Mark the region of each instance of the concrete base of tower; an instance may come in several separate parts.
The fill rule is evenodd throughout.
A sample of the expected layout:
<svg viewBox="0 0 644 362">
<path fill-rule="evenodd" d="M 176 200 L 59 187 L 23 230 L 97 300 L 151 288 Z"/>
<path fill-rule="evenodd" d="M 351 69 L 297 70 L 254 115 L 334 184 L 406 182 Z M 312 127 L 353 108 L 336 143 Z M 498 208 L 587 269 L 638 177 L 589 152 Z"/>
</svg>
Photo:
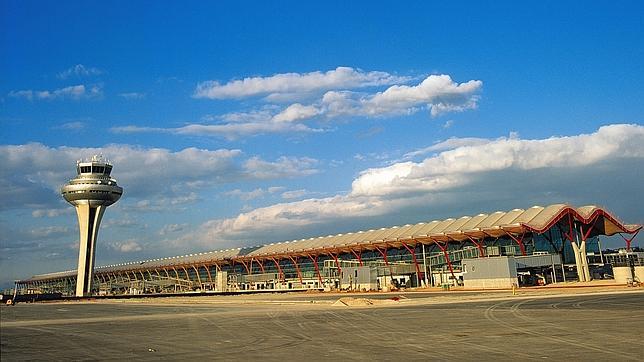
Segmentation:
<svg viewBox="0 0 644 362">
<path fill-rule="evenodd" d="M 76 287 L 76 296 L 82 297 L 91 295 L 91 286 L 93 277 L 93 273 L 95 254 L 95 246 L 99 228 L 106 206 L 92 206 L 88 203 L 76 204 L 76 210 L 78 219 L 80 236 L 79 254 Z"/>
</svg>

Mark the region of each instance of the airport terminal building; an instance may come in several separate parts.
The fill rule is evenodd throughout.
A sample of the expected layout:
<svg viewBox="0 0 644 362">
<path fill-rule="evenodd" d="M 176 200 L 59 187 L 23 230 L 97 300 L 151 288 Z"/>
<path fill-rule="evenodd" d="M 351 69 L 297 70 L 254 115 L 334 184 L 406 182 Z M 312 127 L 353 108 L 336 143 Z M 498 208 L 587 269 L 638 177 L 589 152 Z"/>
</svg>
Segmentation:
<svg viewBox="0 0 644 362">
<path fill-rule="evenodd" d="M 627 249 L 643 225 L 626 225 L 600 206 L 573 207 L 564 203 L 449 219 L 275 243 L 260 246 L 222 250 L 96 267 L 91 284 L 91 295 L 140 294 L 320 289 L 353 290 L 388 290 L 405 287 L 463 285 L 470 288 L 507 288 L 513 285 L 531 285 L 572 280 L 584 281 L 604 277 L 604 269 L 589 266 L 589 256 L 601 251 L 600 236 L 622 235 Z M 15 283 L 19 293 L 60 293 L 73 296 L 76 288 L 77 270 L 33 276 Z"/>
</svg>

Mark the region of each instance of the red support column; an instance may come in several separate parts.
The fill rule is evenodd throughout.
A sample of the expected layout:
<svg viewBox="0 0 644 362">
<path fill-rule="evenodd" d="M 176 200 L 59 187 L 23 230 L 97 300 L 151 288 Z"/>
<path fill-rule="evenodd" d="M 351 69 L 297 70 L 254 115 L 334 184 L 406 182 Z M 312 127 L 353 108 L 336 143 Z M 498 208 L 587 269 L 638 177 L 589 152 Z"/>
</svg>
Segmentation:
<svg viewBox="0 0 644 362">
<path fill-rule="evenodd" d="M 478 257 L 483 257 L 485 256 L 485 252 L 483 248 L 483 242 L 478 242 L 474 239 L 467 235 L 468 239 L 478 248 L 480 256 Z"/>
<path fill-rule="evenodd" d="M 277 259 L 273 258 L 270 259 L 275 263 L 275 264 L 278 270 L 279 276 L 282 281 L 286 280 L 282 270 L 280 265 Z"/>
<path fill-rule="evenodd" d="M 526 234 L 524 230 L 522 233 L 520 238 L 517 238 L 510 233 L 507 233 L 512 239 L 513 240 L 518 244 L 522 255 L 524 256 L 528 255 L 526 253 L 525 247 L 523 243 L 523 240 Z"/>
<path fill-rule="evenodd" d="M 240 260 L 240 263 L 243 265 L 246 270 L 248 275 L 252 274 L 251 271 L 251 270 L 248 265 L 244 260 Z M 252 269 L 252 265 L 251 263 L 251 267 Z"/>
<path fill-rule="evenodd" d="M 198 270 L 193 264 L 192 267 L 195 270 L 198 281 L 201 287 L 202 283 L 199 271 Z"/>
<path fill-rule="evenodd" d="M 211 274 L 210 270 L 208 266 L 204 264 L 205 265 L 201 265 L 206 269 L 207 273 L 209 282 L 210 283 L 212 284 L 213 281 L 212 280 Z"/>
<path fill-rule="evenodd" d="M 381 255 L 382 256 L 385 263 L 385 266 L 387 266 L 390 274 L 389 275 L 391 279 L 393 276 L 393 272 L 391 267 L 388 262 L 387 253 L 387 244 L 385 244 L 385 248 L 382 250 L 376 246 L 374 246 L 375 248 Z M 385 277 L 385 282 L 386 280 L 386 275 Z"/>
<path fill-rule="evenodd" d="M 191 281 L 190 276 L 189 278 L 189 274 L 186 269 L 185 266 L 181 266 L 181 267 L 184 271 L 186 275 L 186 279 L 189 281 Z"/>
<path fill-rule="evenodd" d="M 335 262 L 337 267 L 340 274 L 342 273 L 342 269 L 339 263 L 339 261 L 337 257 L 338 256 L 334 254 L 329 252 L 329 255 L 331 255 Z"/>
<path fill-rule="evenodd" d="M 307 255 L 311 260 L 313 263 L 318 277 L 319 283 L 319 287 L 322 287 L 323 284 L 317 260 L 317 255 L 314 257 L 310 255 Z"/>
<path fill-rule="evenodd" d="M 630 251 L 631 249 L 631 244 L 641 229 L 636 230 L 633 235 L 630 239 L 623 236 L 622 233 L 619 233 L 620 236 L 624 239 L 626 243 L 627 251 Z"/>
<path fill-rule="evenodd" d="M 381 250 L 376 246 L 375 248 L 381 255 L 382 256 L 386 266 L 388 266 L 389 265 L 387 257 L 387 249 Z"/>
<path fill-rule="evenodd" d="M 415 253 L 415 251 L 408 246 L 407 245 L 405 242 L 401 242 L 404 248 L 411 253 L 412 259 L 415 265 L 415 266 L 417 273 L 417 278 L 418 286 L 421 286 L 421 276 L 420 267 L 419 267 Z"/>
<path fill-rule="evenodd" d="M 358 253 L 352 249 L 349 249 L 352 254 L 358 259 L 360 267 L 361 266 L 363 266 L 363 262 L 361 258 L 361 251 Z"/>
<path fill-rule="evenodd" d="M 259 259 L 255 261 L 258 263 L 258 264 L 262 273 L 265 273 L 265 270 L 262 262 Z"/>
<path fill-rule="evenodd" d="M 569 213 L 568 217 L 569 225 L 569 233 L 564 232 L 565 237 L 572 243 L 573 241 L 574 243 L 574 233 L 573 220 L 571 215 Z"/>
<path fill-rule="evenodd" d="M 303 280 L 301 272 L 299 266 L 297 262 L 297 258 L 295 258 L 291 256 L 289 256 L 289 258 L 292 262 L 295 267 L 298 277 L 300 281 L 301 285 L 303 285 Z"/>
<path fill-rule="evenodd" d="M 435 241 L 435 243 L 443 253 L 449 268 L 450 272 L 455 280 L 456 278 L 453 270 L 453 266 L 448 254 L 447 249 L 447 244 L 446 242 L 444 246 L 439 243 L 441 242 Z"/>
<path fill-rule="evenodd" d="M 596 215 L 592 224 L 588 230 L 584 233 L 583 229 L 583 225 L 580 225 L 580 229 L 582 238 L 582 241 L 586 241 L 591 232 L 594 227 L 596 223 L 599 218 L 598 215 Z"/>
</svg>

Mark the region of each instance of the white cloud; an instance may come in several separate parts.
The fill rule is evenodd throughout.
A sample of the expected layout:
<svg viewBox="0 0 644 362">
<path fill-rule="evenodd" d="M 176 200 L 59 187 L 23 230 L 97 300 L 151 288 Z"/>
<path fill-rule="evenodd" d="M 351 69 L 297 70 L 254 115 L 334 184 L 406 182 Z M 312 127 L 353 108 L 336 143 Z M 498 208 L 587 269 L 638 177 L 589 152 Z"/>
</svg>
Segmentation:
<svg viewBox="0 0 644 362">
<path fill-rule="evenodd" d="M 461 111 L 476 108 L 479 97 L 476 93 L 480 91 L 483 82 L 474 79 L 464 83 L 455 83 L 449 75 L 430 75 L 416 86 L 398 85 L 391 86 L 384 91 L 373 94 L 364 94 L 347 91 L 329 91 L 323 96 L 320 106 L 320 113 L 324 114 L 329 118 L 335 118 L 341 116 L 355 116 L 376 117 L 411 114 L 425 108 L 429 108 L 433 116 L 452 111 Z"/>
<path fill-rule="evenodd" d="M 290 178 L 310 175 L 316 172 L 316 161 L 310 158 L 282 157 L 274 161 L 267 161 L 257 157 L 242 159 L 242 151 L 234 149 L 211 150 L 192 148 L 188 148 L 178 151 L 156 148 L 149 149 L 126 145 L 110 145 L 98 148 L 59 147 L 54 148 L 35 143 L 32 144 L 0 146 L 0 196 L 4 201 L 0 209 L 20 207 L 30 204 L 41 204 L 38 208 L 43 209 L 42 200 L 49 200 L 49 205 L 59 208 L 59 188 L 70 178 L 74 176 L 74 167 L 76 160 L 96 154 L 106 155 L 114 164 L 114 174 L 129 199 L 137 199 L 141 202 L 152 199 L 157 201 L 146 204 L 134 205 L 142 209 L 153 209 L 159 206 L 158 202 L 178 206 L 197 201 L 199 189 L 242 180 Z"/>
<path fill-rule="evenodd" d="M 567 137 L 555 137 L 538 140 L 524 140 L 512 137 L 497 139 L 482 144 L 461 146 L 446 151 L 417 163 L 405 162 L 378 169 L 370 169 L 362 172 L 352 185 L 352 195 L 381 195 L 411 191 L 432 191 L 455 187 L 469 183 L 472 174 L 510 169 L 519 171 L 546 168 L 561 168 L 582 167 L 610 158 L 627 157 L 644 158 L 644 127 L 637 125 L 612 125 L 601 127 L 596 133 Z"/>
<path fill-rule="evenodd" d="M 424 155 L 429 153 L 448 150 L 462 147 L 473 146 L 477 146 L 489 143 L 490 139 L 470 137 L 464 138 L 458 138 L 454 137 L 448 139 L 444 141 L 438 142 L 431 146 L 426 147 L 421 149 L 406 153 L 403 157 L 405 159 L 409 159 L 417 156 Z M 503 138 L 498 139 L 502 140 Z"/>
<path fill-rule="evenodd" d="M 250 111 L 251 112 L 232 112 L 224 114 L 220 116 L 213 116 L 211 115 L 203 120 L 212 121 L 219 119 L 227 122 L 234 123 L 251 123 L 266 122 L 271 120 L 273 116 L 272 109 L 275 107 L 263 107 L 262 109 Z"/>
<path fill-rule="evenodd" d="M 73 212 L 73 208 L 69 207 L 70 208 L 65 208 L 61 209 L 57 208 L 45 209 L 37 209 L 32 211 L 32 217 L 37 218 L 47 217 L 51 218 L 60 216 L 61 215 L 72 214 Z"/>
<path fill-rule="evenodd" d="M 45 100 L 68 99 L 77 100 L 99 98 L 103 95 L 101 86 L 99 85 L 86 86 L 81 84 L 53 90 L 42 90 L 38 91 L 34 90 L 28 90 L 10 91 L 8 95 L 15 98 L 21 98 L 29 100 Z"/>
<path fill-rule="evenodd" d="M 378 200 L 371 201 L 366 199 L 361 200 L 351 199 L 344 196 L 337 196 L 323 199 L 310 199 L 288 203 L 281 203 L 266 207 L 256 209 L 229 219 L 209 221 L 202 225 L 198 233 L 203 235 L 202 240 L 210 241 L 241 240 L 250 235 L 257 240 L 260 233 L 278 232 L 285 229 L 292 230 L 297 230 L 301 227 L 321 223 L 329 222 L 348 215 L 353 217 L 360 216 L 374 215 L 382 212 L 381 207 L 382 202 Z"/>
<path fill-rule="evenodd" d="M 642 197 L 636 192 L 641 189 L 641 179 L 625 177 L 616 179 L 605 174 L 620 171 L 640 176 L 644 170 L 644 126 L 622 124 L 605 126 L 590 134 L 542 139 L 522 139 L 510 137 L 473 143 L 469 141 L 459 145 L 454 139 L 448 149 L 418 162 L 401 162 L 387 167 L 364 170 L 353 182 L 351 191 L 345 195 L 283 203 L 255 209 L 228 219 L 210 221 L 203 224 L 198 232 L 204 243 L 261 240 L 297 234 L 316 225 L 333 225 L 338 223 L 367 217 L 374 218 L 410 213 L 411 217 L 417 217 L 419 210 L 427 214 L 436 213 L 457 205 L 485 203 L 488 208 L 507 204 L 511 207 L 529 207 L 534 203 L 567 202 L 580 199 L 584 203 L 627 203 Z M 626 198 L 615 200 L 615 183 L 619 183 Z"/>
<path fill-rule="evenodd" d="M 239 189 L 235 189 L 224 193 L 224 195 L 238 198 L 244 201 L 248 201 L 256 199 L 265 197 L 267 195 L 273 194 L 280 191 L 284 189 L 283 187 L 269 187 L 265 189 L 263 188 L 257 188 L 253 190 L 249 191 L 243 191 Z"/>
<path fill-rule="evenodd" d="M 319 114 L 320 114 L 320 110 L 314 106 L 306 106 L 296 103 L 289 106 L 285 109 L 273 117 L 272 120 L 276 122 L 292 122 L 311 118 Z"/>
<path fill-rule="evenodd" d="M 75 121 L 71 122 L 68 122 L 64 123 L 59 126 L 55 127 L 57 129 L 73 131 L 79 131 L 85 128 L 86 126 L 85 122 L 79 121 Z"/>
<path fill-rule="evenodd" d="M 315 167 L 317 163 L 317 160 L 306 157 L 289 157 L 283 156 L 277 159 L 279 160 L 273 162 L 263 160 L 258 157 L 253 157 L 244 162 L 244 168 L 247 173 L 255 179 L 289 178 L 296 176 L 311 175 L 316 173 L 319 171 Z"/>
<path fill-rule="evenodd" d="M 116 133 L 166 133 L 180 135 L 203 136 L 218 136 L 233 140 L 246 136 L 275 133 L 310 133 L 323 132 L 322 129 L 311 128 L 303 124 L 299 124 L 286 122 L 249 122 L 243 123 L 232 123 L 211 125 L 195 124 L 190 124 L 182 127 L 174 128 L 141 127 L 132 125 L 116 127 L 111 128 L 110 131 Z"/>
<path fill-rule="evenodd" d="M 214 81 L 207 81 L 198 84 L 194 94 L 195 98 L 223 99 L 230 98 L 242 98 L 260 95 L 270 95 L 274 101 L 280 95 L 286 94 L 319 92 L 332 89 L 349 89 L 372 86 L 378 86 L 406 82 L 410 78 L 396 76 L 383 72 L 375 71 L 367 72 L 349 67 L 339 67 L 334 70 L 323 72 L 318 71 L 307 73 L 282 73 L 267 77 L 249 77 L 242 80 L 234 80 L 224 84 Z"/>
<path fill-rule="evenodd" d="M 46 227 L 41 227 L 30 230 L 31 235 L 35 238 L 52 238 L 56 236 L 64 235 L 68 235 L 70 233 L 70 229 L 68 227 L 60 226 L 48 226 Z"/>
<path fill-rule="evenodd" d="M 481 89 L 482 81 L 473 80 L 463 83 L 456 83 L 447 75 L 431 75 L 416 86 L 395 85 L 375 94 L 368 94 L 345 91 L 327 91 L 319 102 L 307 105 L 295 103 L 279 111 L 275 106 L 267 106 L 251 112 L 235 112 L 216 117 L 208 114 L 206 120 L 211 121 L 218 118 L 228 123 L 218 124 L 189 124 L 183 127 L 173 128 L 140 127 L 131 125 L 111 128 L 111 131 L 117 133 L 145 133 L 152 132 L 184 135 L 221 136 L 232 140 L 244 136 L 275 133 L 300 133 L 323 132 L 323 129 L 312 128 L 302 122 L 318 117 L 330 120 L 340 117 L 388 117 L 415 113 L 422 109 L 430 109 L 433 116 L 452 111 L 459 111 L 476 108 L 479 97 L 476 93 Z"/>
<path fill-rule="evenodd" d="M 110 218 L 103 222 L 101 228 L 103 229 L 115 227 L 122 228 L 132 228 L 137 227 L 135 228 L 141 229 L 147 227 L 147 225 L 142 225 L 137 221 L 130 217 L 128 218 L 124 218 L 116 219 Z M 69 210 L 74 210 L 70 206 Z"/>
<path fill-rule="evenodd" d="M 285 189 L 285 187 L 279 186 L 272 186 L 267 189 L 269 193 L 276 193 L 281 191 Z"/>
<path fill-rule="evenodd" d="M 102 74 L 104 72 L 98 68 L 92 67 L 86 67 L 81 64 L 77 64 L 57 74 L 58 79 L 66 79 L 72 76 L 81 77 L 93 76 Z"/>
<path fill-rule="evenodd" d="M 235 139 L 242 136 L 263 134 L 272 133 L 302 133 L 321 132 L 322 130 L 309 127 L 303 124 L 299 124 L 283 122 L 250 122 L 246 123 L 233 123 L 214 125 L 206 125 L 192 124 L 171 130 L 172 133 L 184 135 L 210 135 L 223 136 L 229 139 Z"/>
<path fill-rule="evenodd" d="M 305 189 L 301 189 L 297 190 L 293 190 L 287 191 L 282 193 L 281 196 L 283 199 L 294 199 L 301 198 L 311 194 Z"/>
<path fill-rule="evenodd" d="M 182 231 L 183 231 L 189 227 L 189 225 L 185 223 L 181 223 L 183 224 L 167 224 L 163 226 L 159 232 L 159 235 L 165 235 L 175 233 Z"/>
<path fill-rule="evenodd" d="M 143 99 L 147 96 L 146 95 L 145 93 L 135 92 L 128 92 L 126 93 L 119 93 L 118 96 L 123 98 L 127 100 L 138 100 Z"/>
<path fill-rule="evenodd" d="M 242 200 L 247 201 L 263 197 L 266 193 L 267 191 L 261 188 L 258 188 L 251 191 L 243 191 L 239 189 L 232 190 L 225 193 L 224 194 L 228 196 L 236 197 Z"/>
<path fill-rule="evenodd" d="M 136 241 L 132 239 L 128 240 L 108 243 L 107 246 L 113 250 L 118 251 L 124 253 L 137 252 L 143 250 L 142 246 Z"/>
</svg>

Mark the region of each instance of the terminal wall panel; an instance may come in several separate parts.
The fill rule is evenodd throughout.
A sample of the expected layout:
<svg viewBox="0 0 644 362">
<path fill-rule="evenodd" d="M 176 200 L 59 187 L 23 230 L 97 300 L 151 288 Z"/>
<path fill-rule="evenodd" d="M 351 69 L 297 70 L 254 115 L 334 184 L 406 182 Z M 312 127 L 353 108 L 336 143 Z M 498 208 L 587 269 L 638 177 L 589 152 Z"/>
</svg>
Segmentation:
<svg viewBox="0 0 644 362">
<path fill-rule="evenodd" d="M 513 257 L 504 256 L 497 257 L 470 259 L 463 259 L 463 275 L 464 287 L 467 289 L 488 289 L 511 288 L 513 284 L 518 285 L 516 262 Z"/>
</svg>

